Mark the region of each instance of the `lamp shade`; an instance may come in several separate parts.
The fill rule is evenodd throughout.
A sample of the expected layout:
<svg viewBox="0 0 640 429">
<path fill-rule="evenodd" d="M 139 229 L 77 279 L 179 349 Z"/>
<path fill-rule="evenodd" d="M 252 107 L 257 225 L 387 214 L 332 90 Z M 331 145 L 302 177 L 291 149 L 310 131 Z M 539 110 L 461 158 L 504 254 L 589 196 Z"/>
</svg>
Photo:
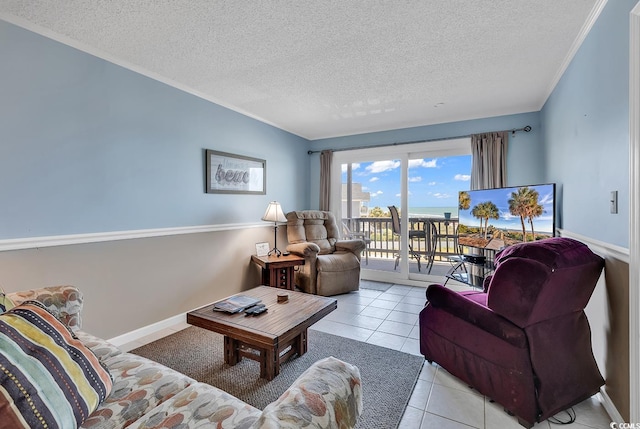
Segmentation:
<svg viewBox="0 0 640 429">
<path fill-rule="evenodd" d="M 279 203 L 275 201 L 269 202 L 269 204 L 262 219 L 263 221 L 280 222 L 287 222 L 286 218 Z"/>
</svg>

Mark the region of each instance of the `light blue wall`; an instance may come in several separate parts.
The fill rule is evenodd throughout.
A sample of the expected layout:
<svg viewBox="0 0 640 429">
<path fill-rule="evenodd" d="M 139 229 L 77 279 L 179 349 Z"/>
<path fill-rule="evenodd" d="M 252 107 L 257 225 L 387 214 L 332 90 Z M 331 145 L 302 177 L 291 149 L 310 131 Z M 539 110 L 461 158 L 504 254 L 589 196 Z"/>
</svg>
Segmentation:
<svg viewBox="0 0 640 429">
<path fill-rule="evenodd" d="M 279 200 L 285 209 L 318 208 L 319 154 L 307 155 L 306 150 L 384 145 L 396 142 L 433 139 L 532 125 L 532 133 L 519 133 L 509 142 L 508 179 L 510 185 L 547 182 L 558 183 L 558 227 L 627 248 L 628 244 L 628 56 L 629 12 L 637 0 L 609 1 L 605 9 L 541 112 L 419 127 L 307 142 L 303 139 L 0 20 L 0 239 L 79 233 L 258 221 L 268 201 Z M 235 153 L 267 160 L 267 196 L 243 195 L 209 195 L 204 193 L 204 154 L 206 148 Z M 619 190 L 619 215 L 609 214 L 609 191 Z"/>
<path fill-rule="evenodd" d="M 572 232 L 624 247 L 629 245 L 628 230 L 629 156 L 629 13 L 638 0 L 616 0 L 609 1 L 541 112 L 548 179 L 561 184 L 559 203 L 557 207 L 560 216 L 558 226 Z M 609 214 L 610 191 L 618 190 L 619 200 L 619 214 Z"/>
<path fill-rule="evenodd" d="M 466 121 L 433 125 L 328 139 L 316 140 L 311 142 L 312 150 L 356 148 L 365 146 L 388 145 L 392 143 L 412 141 L 443 139 L 456 136 L 464 136 L 477 133 L 516 129 L 529 125 L 533 128 L 529 133 L 519 132 L 514 136 L 510 135 L 507 166 L 508 182 L 509 186 L 544 183 L 545 179 L 544 154 L 544 147 L 541 142 L 541 128 L 539 112 L 528 113 Z M 319 153 L 309 155 L 312 159 L 311 172 L 311 183 L 319 183 Z M 319 191 L 318 186 L 311 186 L 311 203 L 314 209 L 319 206 Z"/>
<path fill-rule="evenodd" d="M 67 46 L 4 22 L 0 21 L 0 197 L 0 239 L 213 224 L 259 222 L 270 199 L 280 201 L 285 210 L 309 206 L 308 141 Z M 263 159 L 267 161 L 267 195 L 204 194 L 204 149 L 211 149 Z"/>
</svg>

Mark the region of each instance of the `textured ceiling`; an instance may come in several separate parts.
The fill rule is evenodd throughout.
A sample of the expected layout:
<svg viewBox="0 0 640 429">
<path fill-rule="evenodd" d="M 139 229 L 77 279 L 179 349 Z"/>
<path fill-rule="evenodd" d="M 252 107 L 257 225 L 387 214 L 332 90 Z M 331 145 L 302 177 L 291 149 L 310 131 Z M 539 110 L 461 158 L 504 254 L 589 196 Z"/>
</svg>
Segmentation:
<svg viewBox="0 0 640 429">
<path fill-rule="evenodd" d="M 605 0 L 422 0 L 411 1 L 285 0 L 279 1 L 161 0 L 0 0 L 0 18 L 53 38 L 311 140 L 315 139 L 540 110 Z"/>
</svg>

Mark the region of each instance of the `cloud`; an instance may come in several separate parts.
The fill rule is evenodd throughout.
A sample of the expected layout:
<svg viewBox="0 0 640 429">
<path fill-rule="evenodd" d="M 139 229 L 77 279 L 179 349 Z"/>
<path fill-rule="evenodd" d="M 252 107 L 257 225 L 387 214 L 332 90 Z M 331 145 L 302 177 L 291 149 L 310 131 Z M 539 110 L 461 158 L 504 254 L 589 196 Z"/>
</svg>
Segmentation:
<svg viewBox="0 0 640 429">
<path fill-rule="evenodd" d="M 469 181 L 471 176 L 469 175 L 461 174 L 457 174 L 454 176 L 454 180 L 461 181 Z"/>
<path fill-rule="evenodd" d="M 440 199 L 445 199 L 450 197 L 449 194 L 443 193 L 438 193 L 440 192 L 432 194 L 434 197 Z"/>
<path fill-rule="evenodd" d="M 370 173 L 378 173 L 399 168 L 401 164 L 400 161 L 395 160 L 388 160 L 386 161 L 377 161 L 373 163 L 366 167 L 366 170 Z"/>
<path fill-rule="evenodd" d="M 429 186 L 433 186 L 437 185 L 437 182 L 433 181 L 428 183 Z"/>
<path fill-rule="evenodd" d="M 360 166 L 360 163 L 352 163 L 352 171 L 353 171 L 357 170 Z M 341 168 L 342 173 L 346 173 L 348 164 L 343 164 L 342 163 Z"/>
<path fill-rule="evenodd" d="M 373 176 L 375 177 L 371 177 L 369 180 L 369 182 L 375 182 L 381 179 L 378 179 L 380 178 Z"/>
<path fill-rule="evenodd" d="M 371 192 L 370 195 L 371 198 L 375 198 L 378 197 L 378 196 L 383 194 L 383 191 L 374 191 L 376 192 Z"/>
<path fill-rule="evenodd" d="M 437 168 L 437 159 L 433 159 L 427 161 L 423 159 L 412 159 L 414 160 L 409 160 L 408 167 L 411 168 L 417 167 L 430 168 Z"/>
<path fill-rule="evenodd" d="M 539 203 L 543 205 L 545 205 L 553 203 L 553 193 L 551 192 L 547 194 L 540 197 L 542 198 L 539 198 Z"/>
<path fill-rule="evenodd" d="M 408 180 L 410 182 L 420 182 L 422 181 L 422 177 L 420 176 L 417 176 L 413 177 L 409 177 Z"/>
</svg>

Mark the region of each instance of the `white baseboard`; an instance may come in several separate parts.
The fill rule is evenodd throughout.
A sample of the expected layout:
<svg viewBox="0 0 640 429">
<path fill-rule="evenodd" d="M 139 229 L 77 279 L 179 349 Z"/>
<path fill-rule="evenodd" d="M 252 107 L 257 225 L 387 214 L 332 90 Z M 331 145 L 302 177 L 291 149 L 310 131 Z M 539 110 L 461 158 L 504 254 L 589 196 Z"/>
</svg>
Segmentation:
<svg viewBox="0 0 640 429">
<path fill-rule="evenodd" d="M 607 394 L 604 389 L 604 387 L 601 387 L 600 392 L 597 396 L 599 396 L 599 399 L 605 410 L 611 419 L 612 422 L 616 422 L 620 423 L 625 422 L 624 418 L 621 415 L 613 403 L 613 402 Z"/>
<path fill-rule="evenodd" d="M 119 348 L 126 344 L 131 342 L 138 341 L 150 335 L 155 334 L 164 330 L 171 328 L 184 326 L 186 319 L 186 312 L 185 312 L 146 326 L 137 329 L 107 340 Z"/>
</svg>

